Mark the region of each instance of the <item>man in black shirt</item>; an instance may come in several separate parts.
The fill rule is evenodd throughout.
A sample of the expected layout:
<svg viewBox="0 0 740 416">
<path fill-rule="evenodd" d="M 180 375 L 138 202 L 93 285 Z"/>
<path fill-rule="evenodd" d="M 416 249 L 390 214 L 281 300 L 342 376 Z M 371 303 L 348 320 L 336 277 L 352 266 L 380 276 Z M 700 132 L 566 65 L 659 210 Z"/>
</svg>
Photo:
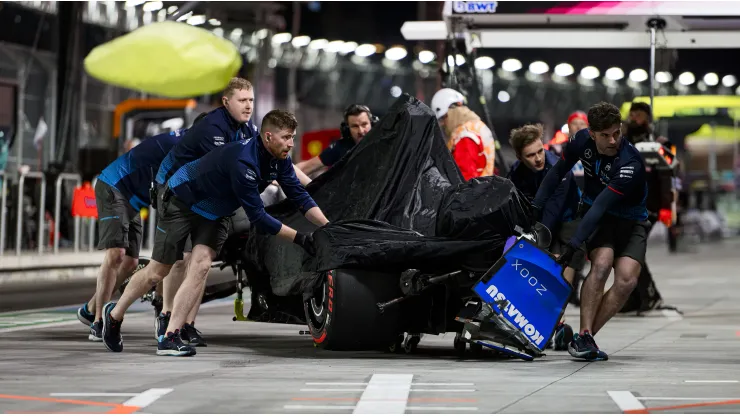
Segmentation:
<svg viewBox="0 0 740 416">
<path fill-rule="evenodd" d="M 311 176 L 315 173 L 326 167 L 331 167 L 336 163 L 358 143 L 363 139 L 366 134 L 370 131 L 375 121 L 373 115 L 368 107 L 363 105 L 353 104 L 346 109 L 344 113 L 344 120 L 340 128 L 342 135 L 341 139 L 333 143 L 319 155 L 305 161 L 300 162 L 296 166 L 307 175 Z"/>
</svg>

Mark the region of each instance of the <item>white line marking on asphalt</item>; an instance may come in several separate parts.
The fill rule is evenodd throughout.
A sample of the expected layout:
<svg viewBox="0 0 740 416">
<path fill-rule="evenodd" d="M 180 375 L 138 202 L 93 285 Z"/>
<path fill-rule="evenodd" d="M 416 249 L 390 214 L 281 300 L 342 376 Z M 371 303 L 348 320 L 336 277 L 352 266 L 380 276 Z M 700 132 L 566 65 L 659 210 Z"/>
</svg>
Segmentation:
<svg viewBox="0 0 740 416">
<path fill-rule="evenodd" d="M 325 389 L 317 388 L 302 388 L 304 389 L 300 389 L 300 391 L 307 392 L 363 392 L 366 390 L 361 388 L 356 389 L 350 388 L 329 388 Z"/>
<path fill-rule="evenodd" d="M 682 315 L 677 312 L 677 311 L 669 309 L 664 309 L 660 311 L 663 315 L 671 321 L 679 321 L 683 319 Z"/>
<path fill-rule="evenodd" d="M 644 410 L 645 406 L 629 391 L 607 391 L 608 394 L 620 409 L 621 411 L 625 411 Z"/>
<path fill-rule="evenodd" d="M 141 408 L 144 408 L 150 405 L 163 396 L 173 391 L 173 388 L 154 388 L 139 394 L 123 403 L 124 406 L 133 406 Z"/>
<path fill-rule="evenodd" d="M 57 397 L 130 397 L 137 396 L 139 393 L 69 393 L 63 392 L 65 393 L 51 393 L 50 396 Z"/>
<path fill-rule="evenodd" d="M 683 382 L 688 383 L 738 383 L 738 380 L 686 380 Z"/>
<path fill-rule="evenodd" d="M 356 408 L 355 406 L 347 405 L 285 405 L 283 409 L 290 410 L 352 410 Z M 405 410 L 416 411 L 477 411 L 478 407 L 449 407 L 431 406 L 427 407 L 423 406 L 410 406 L 405 408 Z"/>
<path fill-rule="evenodd" d="M 431 406 L 427 407 L 423 406 L 410 406 L 406 408 L 406 410 L 419 411 L 476 411 L 479 409 L 476 407 L 449 407 Z"/>
<path fill-rule="evenodd" d="M 637 397 L 641 400 L 660 401 L 694 401 L 701 402 L 720 401 L 739 400 L 740 397 L 728 398 L 699 398 L 693 397 L 695 398 L 685 397 Z"/>
<path fill-rule="evenodd" d="M 308 392 L 361 392 L 366 391 L 366 389 L 344 388 L 304 388 L 299 391 Z M 415 392 L 475 392 L 475 389 L 411 389 L 408 391 Z"/>
<path fill-rule="evenodd" d="M 285 405 L 283 409 L 290 410 L 351 410 L 355 409 L 355 406 L 347 405 Z"/>
<path fill-rule="evenodd" d="M 405 412 L 413 378 L 413 374 L 373 374 L 369 382 L 355 408 L 353 413 L 362 414 L 402 414 Z"/>
<path fill-rule="evenodd" d="M 366 385 L 369 383 L 363 382 L 307 382 L 306 385 L 316 385 L 314 386 L 324 385 L 351 386 L 355 386 Z M 412 383 L 411 386 L 473 386 L 475 383 Z"/>
<path fill-rule="evenodd" d="M 0 328 L 0 333 L 6 333 L 23 331 L 50 328 L 54 328 L 68 326 L 76 324 L 81 325 L 83 324 L 77 319 L 76 315 L 70 314 L 69 316 L 69 320 L 61 322 L 57 322 L 45 324 L 23 326 L 7 328 Z M 208 309 L 225 306 L 225 305 L 233 303 L 231 301 L 223 302 L 213 301 L 217 303 L 208 303 L 200 306 L 200 310 Z M 152 311 L 142 311 L 140 312 L 128 312 L 129 319 L 133 319 L 143 317 L 152 317 Z"/>
</svg>

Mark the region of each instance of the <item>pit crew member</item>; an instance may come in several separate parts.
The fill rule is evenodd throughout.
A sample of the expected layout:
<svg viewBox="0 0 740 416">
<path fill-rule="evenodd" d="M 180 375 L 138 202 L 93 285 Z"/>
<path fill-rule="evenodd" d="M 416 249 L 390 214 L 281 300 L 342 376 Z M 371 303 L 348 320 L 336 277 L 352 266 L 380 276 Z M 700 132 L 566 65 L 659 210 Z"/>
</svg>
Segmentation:
<svg viewBox="0 0 740 416">
<path fill-rule="evenodd" d="M 512 131 L 509 141 L 518 159 L 513 165 L 507 176 L 514 184 L 531 202 L 534 198 L 546 175 L 559 160 L 554 154 L 544 149 L 543 142 L 543 128 L 541 124 L 533 125 L 529 124 Z M 542 222 L 551 232 L 553 238 L 549 251 L 557 256 L 561 254 L 570 239 L 575 232 L 579 223 L 575 218 L 580 198 L 579 191 L 574 179 L 572 172 L 568 172 L 564 179 L 557 188 L 554 195 L 548 200 L 544 207 Z M 553 346 L 555 350 L 566 350 L 573 336 L 573 329 L 562 321 L 556 328 Z M 573 268 L 569 266 L 564 270 L 564 277 L 572 285 L 575 272 Z M 570 263 L 583 263 L 586 255 L 580 250 L 574 256 Z"/>
<path fill-rule="evenodd" d="M 109 301 L 115 288 L 137 267 L 143 232 L 140 211 L 152 203 L 149 190 L 154 180 L 154 173 L 171 148 L 181 140 L 187 129 L 181 129 L 148 138 L 119 157 L 106 167 L 99 176 L 95 186 L 95 192 L 98 215 L 99 237 L 98 250 L 107 250 L 98 274 L 96 290 L 91 300 L 77 310 L 78 320 L 90 327 L 88 339 L 92 341 L 102 341 L 102 306 Z M 195 119 L 196 123 L 205 116 L 204 112 Z M 172 269 L 178 271 L 179 267 Z"/>
<path fill-rule="evenodd" d="M 635 287 L 645 257 L 648 226 L 646 204 L 647 188 L 645 178 L 645 168 L 640 154 L 628 140 L 623 139 L 621 132 L 621 116 L 618 108 L 610 103 L 601 102 L 591 107 L 588 112 L 589 128 L 577 132 L 571 139 L 562 158 L 547 174 L 533 202 L 536 220 L 540 219 L 542 210 L 563 179 L 579 159 L 583 163 L 585 188 L 582 200 L 585 210 L 577 230 L 566 246 L 558 261 L 568 265 L 581 245 L 585 241 L 591 262 L 591 269 L 581 291 L 581 329 L 574 337 L 568 348 L 570 354 L 575 357 L 589 360 L 607 360 L 609 355 L 599 349 L 593 337 L 622 307 Z M 613 267 L 615 271 L 614 285 L 604 294 L 604 285 Z"/>
<path fill-rule="evenodd" d="M 337 163 L 347 153 L 365 137 L 377 120 L 372 114 L 368 106 L 357 104 L 353 104 L 346 109 L 343 116 L 344 120 L 340 127 L 342 138 L 335 142 L 317 156 L 305 161 L 299 162 L 296 166 L 307 175 L 311 176 L 318 172 L 325 167 L 330 167 Z"/>
<path fill-rule="evenodd" d="M 240 206 L 244 207 L 252 225 L 258 230 L 297 244 L 310 254 L 315 254 L 311 234 L 299 232 L 282 224 L 265 212 L 260 194 L 273 180 L 277 181 L 288 196 L 312 223 L 320 227 L 329 222 L 297 178 L 289 154 L 293 145 L 297 122 L 293 115 L 281 110 L 273 110 L 264 117 L 260 137 L 228 144 L 212 151 L 200 159 L 184 165 L 169 179 L 160 197 L 161 215 L 155 237 L 155 246 L 151 262 L 133 277 L 129 287 L 150 287 L 164 277 L 173 263 L 182 258 L 182 250 L 188 235 L 192 237 L 193 249 L 188 263 L 185 281 L 178 291 L 166 334 L 159 337 L 157 355 L 190 356 L 196 353 L 195 347 L 183 343 L 179 333 L 188 312 L 201 296 L 212 261 L 220 250 L 227 236 L 228 217 Z M 123 294 L 118 304 L 111 302 L 104 307 L 104 342 L 111 351 L 120 352 L 123 347 L 120 329 L 124 313 L 140 294 L 132 292 Z"/>
</svg>

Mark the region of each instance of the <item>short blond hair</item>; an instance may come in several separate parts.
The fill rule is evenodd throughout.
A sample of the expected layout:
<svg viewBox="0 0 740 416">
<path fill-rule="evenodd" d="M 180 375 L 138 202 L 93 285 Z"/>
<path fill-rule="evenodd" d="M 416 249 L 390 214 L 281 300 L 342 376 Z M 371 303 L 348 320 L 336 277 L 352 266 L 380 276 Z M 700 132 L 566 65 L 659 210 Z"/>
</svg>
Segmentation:
<svg viewBox="0 0 740 416">
<path fill-rule="evenodd" d="M 237 77 L 233 77 L 229 82 L 223 93 L 224 96 L 229 97 L 233 95 L 235 91 L 240 90 L 250 90 L 253 88 L 251 83 L 247 80 L 243 78 Z"/>
</svg>

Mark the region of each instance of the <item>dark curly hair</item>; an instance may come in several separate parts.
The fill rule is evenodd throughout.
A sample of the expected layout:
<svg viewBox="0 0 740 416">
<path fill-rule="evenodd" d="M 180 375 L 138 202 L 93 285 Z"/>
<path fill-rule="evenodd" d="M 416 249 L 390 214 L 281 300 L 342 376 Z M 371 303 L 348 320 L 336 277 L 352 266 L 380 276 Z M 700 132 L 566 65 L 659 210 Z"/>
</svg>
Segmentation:
<svg viewBox="0 0 740 416">
<path fill-rule="evenodd" d="M 590 130 L 596 132 L 605 130 L 611 127 L 621 125 L 621 119 L 622 121 L 620 110 L 613 104 L 605 102 L 601 102 L 594 105 L 588 110 L 587 116 Z"/>
</svg>

